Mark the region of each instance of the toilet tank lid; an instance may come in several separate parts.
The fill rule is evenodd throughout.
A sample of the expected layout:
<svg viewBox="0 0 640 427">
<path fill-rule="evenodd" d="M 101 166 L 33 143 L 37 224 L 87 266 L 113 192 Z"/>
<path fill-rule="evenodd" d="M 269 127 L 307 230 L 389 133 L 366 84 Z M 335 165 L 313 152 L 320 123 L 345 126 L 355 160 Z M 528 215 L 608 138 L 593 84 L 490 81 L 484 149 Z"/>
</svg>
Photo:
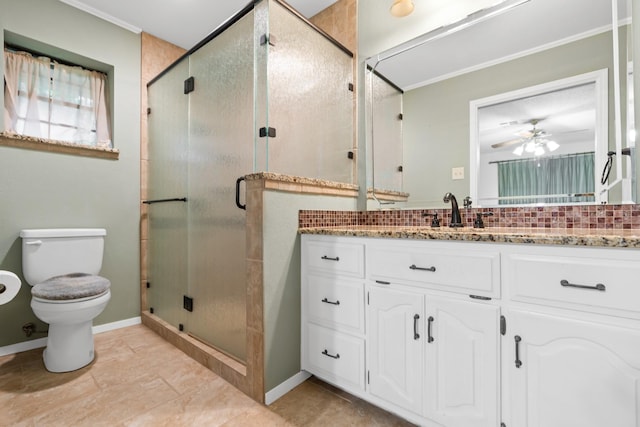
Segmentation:
<svg viewBox="0 0 640 427">
<path fill-rule="evenodd" d="M 20 235 L 21 238 L 44 238 L 67 237 L 97 236 L 106 236 L 106 229 L 100 228 L 59 228 L 57 229 L 27 229 L 21 230 Z"/>
</svg>

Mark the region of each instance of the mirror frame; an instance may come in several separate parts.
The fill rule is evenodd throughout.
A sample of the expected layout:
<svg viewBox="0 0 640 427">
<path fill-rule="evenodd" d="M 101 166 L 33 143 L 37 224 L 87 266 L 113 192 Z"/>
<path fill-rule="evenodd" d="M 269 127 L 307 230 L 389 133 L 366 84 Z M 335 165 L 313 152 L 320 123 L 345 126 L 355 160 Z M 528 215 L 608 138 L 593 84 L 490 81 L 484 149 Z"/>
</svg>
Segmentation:
<svg viewBox="0 0 640 427">
<path fill-rule="evenodd" d="M 596 109 L 595 138 L 595 171 L 598 172 L 606 160 L 608 148 L 608 135 L 609 131 L 608 120 L 608 70 L 604 69 L 553 81 L 487 97 L 470 101 L 469 109 L 470 113 L 470 126 L 469 143 L 470 151 L 469 175 L 470 183 L 470 196 L 477 207 L 505 207 L 495 203 L 484 204 L 478 196 L 480 183 L 478 177 L 478 172 L 480 168 L 480 153 L 478 112 L 480 108 L 533 96 L 577 86 L 582 84 L 595 83 Z M 598 179 L 600 175 L 596 172 L 595 195 L 595 204 L 606 202 L 608 198 L 603 196 L 611 185 L 603 186 Z M 621 181 L 621 169 L 616 167 L 614 183 Z M 507 207 L 528 206 L 538 206 L 542 204 L 523 204 L 512 204 Z M 594 204 L 594 202 L 587 203 L 566 203 L 571 205 L 580 204 Z"/>
</svg>

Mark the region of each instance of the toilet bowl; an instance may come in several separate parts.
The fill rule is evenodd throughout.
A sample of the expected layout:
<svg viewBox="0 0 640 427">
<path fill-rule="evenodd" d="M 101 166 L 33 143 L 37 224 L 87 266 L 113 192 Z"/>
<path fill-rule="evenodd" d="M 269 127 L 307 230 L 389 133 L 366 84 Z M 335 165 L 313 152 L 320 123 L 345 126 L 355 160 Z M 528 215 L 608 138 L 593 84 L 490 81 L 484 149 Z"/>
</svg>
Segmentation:
<svg viewBox="0 0 640 427">
<path fill-rule="evenodd" d="M 103 311 L 111 297 L 109 280 L 97 275 L 101 269 L 105 229 L 40 229 L 38 230 L 22 230 L 20 234 L 23 241 L 23 274 L 26 280 L 32 287 L 31 307 L 36 317 L 49 324 L 47 343 L 43 356 L 45 367 L 52 372 L 66 372 L 80 369 L 93 361 L 95 356 L 92 328 L 93 319 Z"/>
</svg>

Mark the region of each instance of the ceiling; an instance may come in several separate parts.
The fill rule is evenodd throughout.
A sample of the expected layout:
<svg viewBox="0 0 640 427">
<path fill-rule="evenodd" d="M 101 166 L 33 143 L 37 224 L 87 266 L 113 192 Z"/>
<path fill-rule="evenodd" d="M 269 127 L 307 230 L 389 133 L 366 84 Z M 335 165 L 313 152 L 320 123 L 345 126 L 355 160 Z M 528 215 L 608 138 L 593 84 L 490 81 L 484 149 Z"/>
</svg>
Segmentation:
<svg viewBox="0 0 640 427">
<path fill-rule="evenodd" d="M 143 31 L 188 50 L 202 40 L 222 23 L 249 3 L 249 0 L 228 0 L 222 1 L 200 0 L 61 0 L 60 1 L 135 32 Z M 306 17 L 311 17 L 337 1 L 335 0 L 288 0 L 287 2 Z"/>
<path fill-rule="evenodd" d="M 428 42 L 407 52 L 380 63 L 376 69 L 402 89 L 409 90 L 469 71 L 546 48 L 577 36 L 600 30 L 612 24 L 611 0 L 531 0 L 502 14 L 433 41 Z M 628 16 L 628 10 L 621 8 L 618 16 Z M 394 48 L 381 54 L 382 57 L 400 49 Z"/>
</svg>

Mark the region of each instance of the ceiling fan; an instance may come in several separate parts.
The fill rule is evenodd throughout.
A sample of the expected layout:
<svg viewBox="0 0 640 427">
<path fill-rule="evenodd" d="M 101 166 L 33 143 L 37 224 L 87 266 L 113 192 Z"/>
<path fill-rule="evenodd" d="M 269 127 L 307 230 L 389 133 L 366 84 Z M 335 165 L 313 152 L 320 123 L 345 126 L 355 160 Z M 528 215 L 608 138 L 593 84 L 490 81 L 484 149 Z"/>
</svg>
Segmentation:
<svg viewBox="0 0 640 427">
<path fill-rule="evenodd" d="M 531 153 L 535 156 L 541 156 L 547 151 L 551 152 L 557 150 L 560 144 L 547 138 L 552 135 L 541 129 L 537 128 L 537 124 L 544 119 L 531 119 L 525 122 L 532 125 L 532 129 L 523 131 L 516 134 L 520 137 L 518 138 L 493 144 L 490 146 L 495 149 L 518 144 L 517 145 L 513 152 L 516 155 L 521 156 L 525 153 Z"/>
</svg>

